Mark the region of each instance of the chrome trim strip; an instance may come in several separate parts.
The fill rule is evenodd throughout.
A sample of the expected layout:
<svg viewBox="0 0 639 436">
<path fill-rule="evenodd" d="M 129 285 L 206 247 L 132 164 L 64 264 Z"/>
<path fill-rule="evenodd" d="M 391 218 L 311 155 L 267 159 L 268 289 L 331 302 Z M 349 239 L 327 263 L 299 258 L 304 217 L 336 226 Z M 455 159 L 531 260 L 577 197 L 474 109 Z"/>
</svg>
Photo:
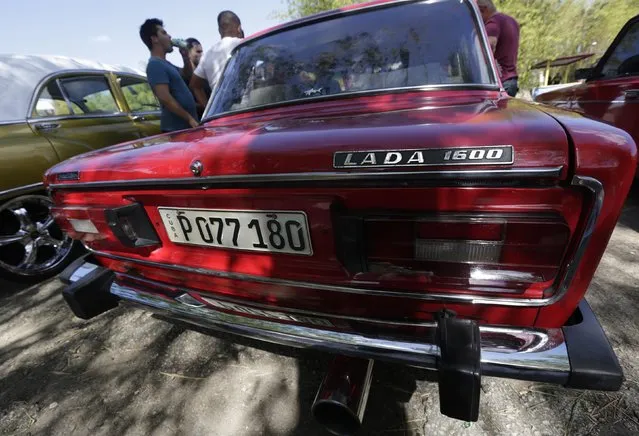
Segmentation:
<svg viewBox="0 0 639 436">
<path fill-rule="evenodd" d="M 207 308 L 195 307 L 157 296 L 129 286 L 123 286 L 114 282 L 111 286 L 110 292 L 126 302 L 136 304 L 203 327 L 254 339 L 299 348 L 315 349 L 340 354 L 392 361 L 436 370 L 440 350 L 435 339 L 436 327 L 429 328 L 422 336 L 426 341 L 401 341 L 388 337 L 322 329 L 240 316 Z M 546 378 L 550 378 L 559 383 L 566 383 L 570 372 L 569 357 L 562 330 L 556 329 L 511 328 L 481 325 L 481 368 L 484 375 L 514 377 L 526 380 L 538 380 L 540 370 Z M 517 370 L 516 376 L 512 371 Z"/>
<path fill-rule="evenodd" d="M 554 106 L 559 104 L 564 105 L 571 106 L 573 110 L 578 110 L 581 108 L 578 106 L 585 104 L 612 104 L 639 103 L 639 101 L 635 100 L 566 100 L 551 100 L 547 101 L 542 100 L 534 102 L 538 103 L 552 105 Z M 538 96 L 544 95 L 543 93 Z"/>
<path fill-rule="evenodd" d="M 68 95 L 62 84 L 61 77 L 56 77 L 55 82 L 57 86 L 67 105 L 67 107 L 69 111 L 70 116 L 76 116 L 74 113 L 73 107 L 71 103 Z M 32 113 L 31 111 L 29 116 L 35 119 L 40 117 L 33 117 L 33 111 Z M 36 104 L 37 106 L 37 101 Z"/>
<path fill-rule="evenodd" d="M 462 0 L 470 7 L 473 12 L 473 17 L 476 29 L 479 29 L 481 34 L 481 42 L 483 49 L 484 60 L 488 65 L 489 72 L 492 76 L 492 81 L 498 85 L 500 92 L 506 92 L 501 81 L 499 73 L 496 68 L 496 64 L 491 59 L 492 51 L 481 13 L 475 0 Z"/>
<path fill-rule="evenodd" d="M 156 116 L 161 116 L 161 110 L 156 110 L 154 111 L 132 111 L 129 113 L 133 116 L 145 116 L 149 115 Z"/>
<path fill-rule="evenodd" d="M 605 195 L 604 187 L 598 180 L 590 177 L 580 176 L 574 176 L 571 183 L 572 186 L 579 186 L 589 190 L 593 197 L 593 204 L 589 215 L 586 222 L 581 240 L 572 259 L 569 262 L 565 273 L 556 293 L 550 297 L 545 299 L 547 305 L 552 304 L 560 300 L 566 294 L 575 275 L 593 233 L 603 206 Z"/>
<path fill-rule="evenodd" d="M 368 359 L 367 367 L 367 371 L 364 379 L 364 383 L 361 390 L 362 394 L 357 412 L 357 416 L 361 424 L 363 422 L 366 409 L 367 403 L 370 393 L 370 388 L 372 384 L 372 375 L 374 363 L 374 359 Z"/>
<path fill-rule="evenodd" d="M 628 103 L 639 103 L 639 101 L 630 99 L 631 100 L 627 100 L 623 99 L 625 100 L 582 100 L 584 101 L 578 100 L 573 101 L 571 102 L 576 104 L 576 109 L 579 109 L 579 105 L 586 104 L 602 104 L 623 103 L 623 104 Z"/>
<path fill-rule="evenodd" d="M 41 181 L 37 183 L 35 183 L 18 187 L 3 191 L 0 191 L 0 200 L 4 200 L 5 198 L 9 198 L 16 197 L 21 195 L 30 193 L 35 191 L 44 190 L 44 185 Z"/>
<path fill-rule="evenodd" d="M 359 288 L 289 280 L 230 272 L 218 271 L 163 263 L 127 257 L 94 250 L 85 244 L 86 248 L 94 254 L 108 258 L 152 267 L 156 267 L 226 279 L 242 281 L 287 287 L 293 287 L 350 294 L 384 297 L 406 298 L 423 301 L 452 302 L 458 303 L 526 307 L 541 307 L 550 305 L 562 299 L 567 292 L 591 237 L 603 205 L 604 191 L 602 184 L 594 178 L 578 176 L 574 176 L 571 185 L 576 186 L 581 186 L 589 190 L 594 195 L 594 203 L 585 225 L 584 232 L 573 258 L 569 261 L 564 274 L 552 295 L 546 298 L 532 299 L 462 294 L 446 294 L 407 292 L 401 291 Z"/>
<path fill-rule="evenodd" d="M 8 120 L 0 121 L 0 126 L 11 125 L 19 124 L 23 124 L 27 121 L 24 119 L 19 119 L 17 120 Z"/>
<path fill-rule="evenodd" d="M 40 81 L 34 88 L 25 118 L 29 118 L 33 112 L 38 98 L 43 87 L 48 84 L 49 81 L 54 78 L 59 79 L 67 76 L 84 75 L 95 75 L 99 76 L 101 75 L 105 77 L 111 73 L 120 74 L 124 74 L 147 81 L 147 77 L 129 72 L 122 72 L 97 69 L 65 69 L 63 70 L 55 71 L 47 75 L 43 78 Z M 110 84 L 109 87 L 111 89 Z"/>
<path fill-rule="evenodd" d="M 264 304 L 251 302 L 248 306 L 260 309 L 272 311 L 275 309 L 280 312 L 292 315 L 297 315 L 336 319 L 381 325 L 405 327 L 431 327 L 435 326 L 435 322 L 425 321 L 399 321 L 333 314 L 300 309 L 293 309 L 286 307 L 275 307 Z M 245 301 L 218 295 L 210 296 L 196 290 L 181 287 L 151 280 L 137 276 L 133 276 L 129 274 L 117 273 L 117 277 L 122 277 L 136 282 L 148 284 L 155 288 L 164 289 L 172 289 L 176 288 L 186 293 L 175 299 L 186 304 L 184 300 L 191 301 L 191 300 L 181 296 L 186 295 L 195 294 L 206 301 L 211 300 L 216 300 L 225 303 L 230 303 L 236 305 L 248 305 Z M 74 275 L 75 279 L 70 281 L 73 283 L 80 278 Z M 207 305 L 200 303 L 201 307 Z M 197 301 L 193 298 L 191 299 Z"/>
<path fill-rule="evenodd" d="M 103 114 L 72 115 L 49 116 L 47 117 L 31 117 L 27 119 L 28 123 L 33 124 L 42 122 L 53 121 L 76 120 L 99 119 L 118 118 L 122 118 L 123 120 L 130 121 L 129 113 L 123 112 L 115 112 L 117 113 Z"/>
<path fill-rule="evenodd" d="M 226 185 L 231 188 L 237 188 L 240 183 L 253 184 L 264 188 L 264 183 L 278 185 L 303 182 L 341 182 L 347 185 L 368 182 L 395 181 L 399 182 L 418 181 L 440 181 L 445 180 L 454 181 L 495 180 L 546 179 L 556 179 L 561 175 L 562 167 L 550 168 L 524 168 L 489 170 L 453 170 L 431 171 L 395 171 L 391 172 L 373 171 L 360 172 L 354 171 L 311 172 L 214 176 L 192 178 L 121 180 L 75 183 L 51 184 L 50 189 L 110 188 L 121 187 L 129 188 L 133 187 L 164 188 L 170 186 L 194 186 L 217 187 Z"/>
</svg>

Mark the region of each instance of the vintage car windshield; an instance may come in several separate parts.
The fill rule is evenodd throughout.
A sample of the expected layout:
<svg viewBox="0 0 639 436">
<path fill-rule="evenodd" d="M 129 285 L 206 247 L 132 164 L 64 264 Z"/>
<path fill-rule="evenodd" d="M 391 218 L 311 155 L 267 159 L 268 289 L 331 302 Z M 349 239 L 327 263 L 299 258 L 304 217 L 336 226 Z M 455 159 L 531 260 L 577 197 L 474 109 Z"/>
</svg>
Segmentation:
<svg viewBox="0 0 639 436">
<path fill-rule="evenodd" d="M 223 113 L 312 97 L 399 88 L 444 85 L 495 85 L 480 38 L 478 28 L 468 3 L 457 0 L 432 1 L 408 3 L 373 9 L 301 26 L 263 37 L 239 46 L 229 61 L 206 117 L 210 117 Z"/>
</svg>

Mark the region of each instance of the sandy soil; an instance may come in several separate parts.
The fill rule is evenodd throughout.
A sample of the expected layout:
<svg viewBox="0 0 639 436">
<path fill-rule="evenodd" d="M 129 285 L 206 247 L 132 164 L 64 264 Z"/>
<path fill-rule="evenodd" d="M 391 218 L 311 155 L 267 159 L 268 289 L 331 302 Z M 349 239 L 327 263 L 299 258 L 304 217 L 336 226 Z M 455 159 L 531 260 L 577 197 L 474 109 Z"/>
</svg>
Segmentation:
<svg viewBox="0 0 639 436">
<path fill-rule="evenodd" d="M 311 419 L 310 407 L 330 357 L 193 330 L 136 309 L 118 308 L 88 322 L 74 318 L 60 296 L 60 282 L 56 279 L 28 288 L 1 281 L 0 287 L 0 434 L 105 435 L 119 434 L 134 435 L 326 435 Z M 439 415 L 437 387 L 429 373 L 377 362 L 362 434 L 373 435 L 631 435 L 639 434 L 639 267 L 639 191 L 633 191 L 588 294 L 588 300 L 599 317 L 624 368 L 626 380 L 621 391 L 614 393 L 587 392 L 536 383 L 484 378 L 480 420 L 474 424 L 461 422 Z"/>
</svg>

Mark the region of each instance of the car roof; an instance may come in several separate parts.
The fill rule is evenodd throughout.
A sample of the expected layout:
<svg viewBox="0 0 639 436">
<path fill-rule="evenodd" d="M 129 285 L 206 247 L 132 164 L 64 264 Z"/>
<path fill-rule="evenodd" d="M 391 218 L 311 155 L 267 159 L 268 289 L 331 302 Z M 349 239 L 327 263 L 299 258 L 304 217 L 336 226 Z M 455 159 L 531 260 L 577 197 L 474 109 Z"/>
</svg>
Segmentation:
<svg viewBox="0 0 639 436">
<path fill-rule="evenodd" d="M 3 97 L 0 101 L 0 122 L 23 121 L 28 117 L 29 108 L 34 91 L 42 81 L 51 75 L 59 72 L 68 71 L 114 72 L 127 73 L 144 76 L 144 72 L 136 69 L 122 66 L 111 65 L 99 62 L 62 56 L 10 54 L 0 54 L 0 93 Z"/>
<path fill-rule="evenodd" d="M 411 3 L 421 0 L 369 0 L 332 9 L 289 20 L 271 27 L 261 30 L 249 35 L 240 45 L 242 45 L 247 42 L 289 29 L 308 24 L 331 17 L 337 16 L 346 12 L 356 12 L 362 10 L 386 6 L 392 6 L 403 3 Z M 477 0 L 459 0 L 462 2 L 466 1 L 474 5 Z"/>
<path fill-rule="evenodd" d="M 255 39 L 290 28 L 310 22 L 313 22 L 319 19 L 337 15 L 345 11 L 351 11 L 370 8 L 374 6 L 392 3 L 398 3 L 403 2 L 400 0 L 373 0 L 357 3 L 333 9 L 312 14 L 303 17 L 292 19 L 268 28 L 256 32 L 248 36 L 245 40 L 249 41 Z"/>
</svg>

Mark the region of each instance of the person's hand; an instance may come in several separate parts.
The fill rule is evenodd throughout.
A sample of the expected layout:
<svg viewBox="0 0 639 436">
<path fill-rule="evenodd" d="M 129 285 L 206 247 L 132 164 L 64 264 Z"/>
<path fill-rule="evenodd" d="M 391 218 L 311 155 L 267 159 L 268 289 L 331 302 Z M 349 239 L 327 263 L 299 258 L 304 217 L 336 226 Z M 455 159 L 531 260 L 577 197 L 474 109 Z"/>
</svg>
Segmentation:
<svg viewBox="0 0 639 436">
<path fill-rule="evenodd" d="M 188 49 L 180 47 L 179 49 L 180 55 L 181 53 L 182 58 L 186 60 L 189 59 L 189 53 Z"/>
<path fill-rule="evenodd" d="M 189 118 L 188 122 L 191 128 L 195 128 L 199 126 L 199 122 L 192 117 L 189 117 Z"/>
</svg>

